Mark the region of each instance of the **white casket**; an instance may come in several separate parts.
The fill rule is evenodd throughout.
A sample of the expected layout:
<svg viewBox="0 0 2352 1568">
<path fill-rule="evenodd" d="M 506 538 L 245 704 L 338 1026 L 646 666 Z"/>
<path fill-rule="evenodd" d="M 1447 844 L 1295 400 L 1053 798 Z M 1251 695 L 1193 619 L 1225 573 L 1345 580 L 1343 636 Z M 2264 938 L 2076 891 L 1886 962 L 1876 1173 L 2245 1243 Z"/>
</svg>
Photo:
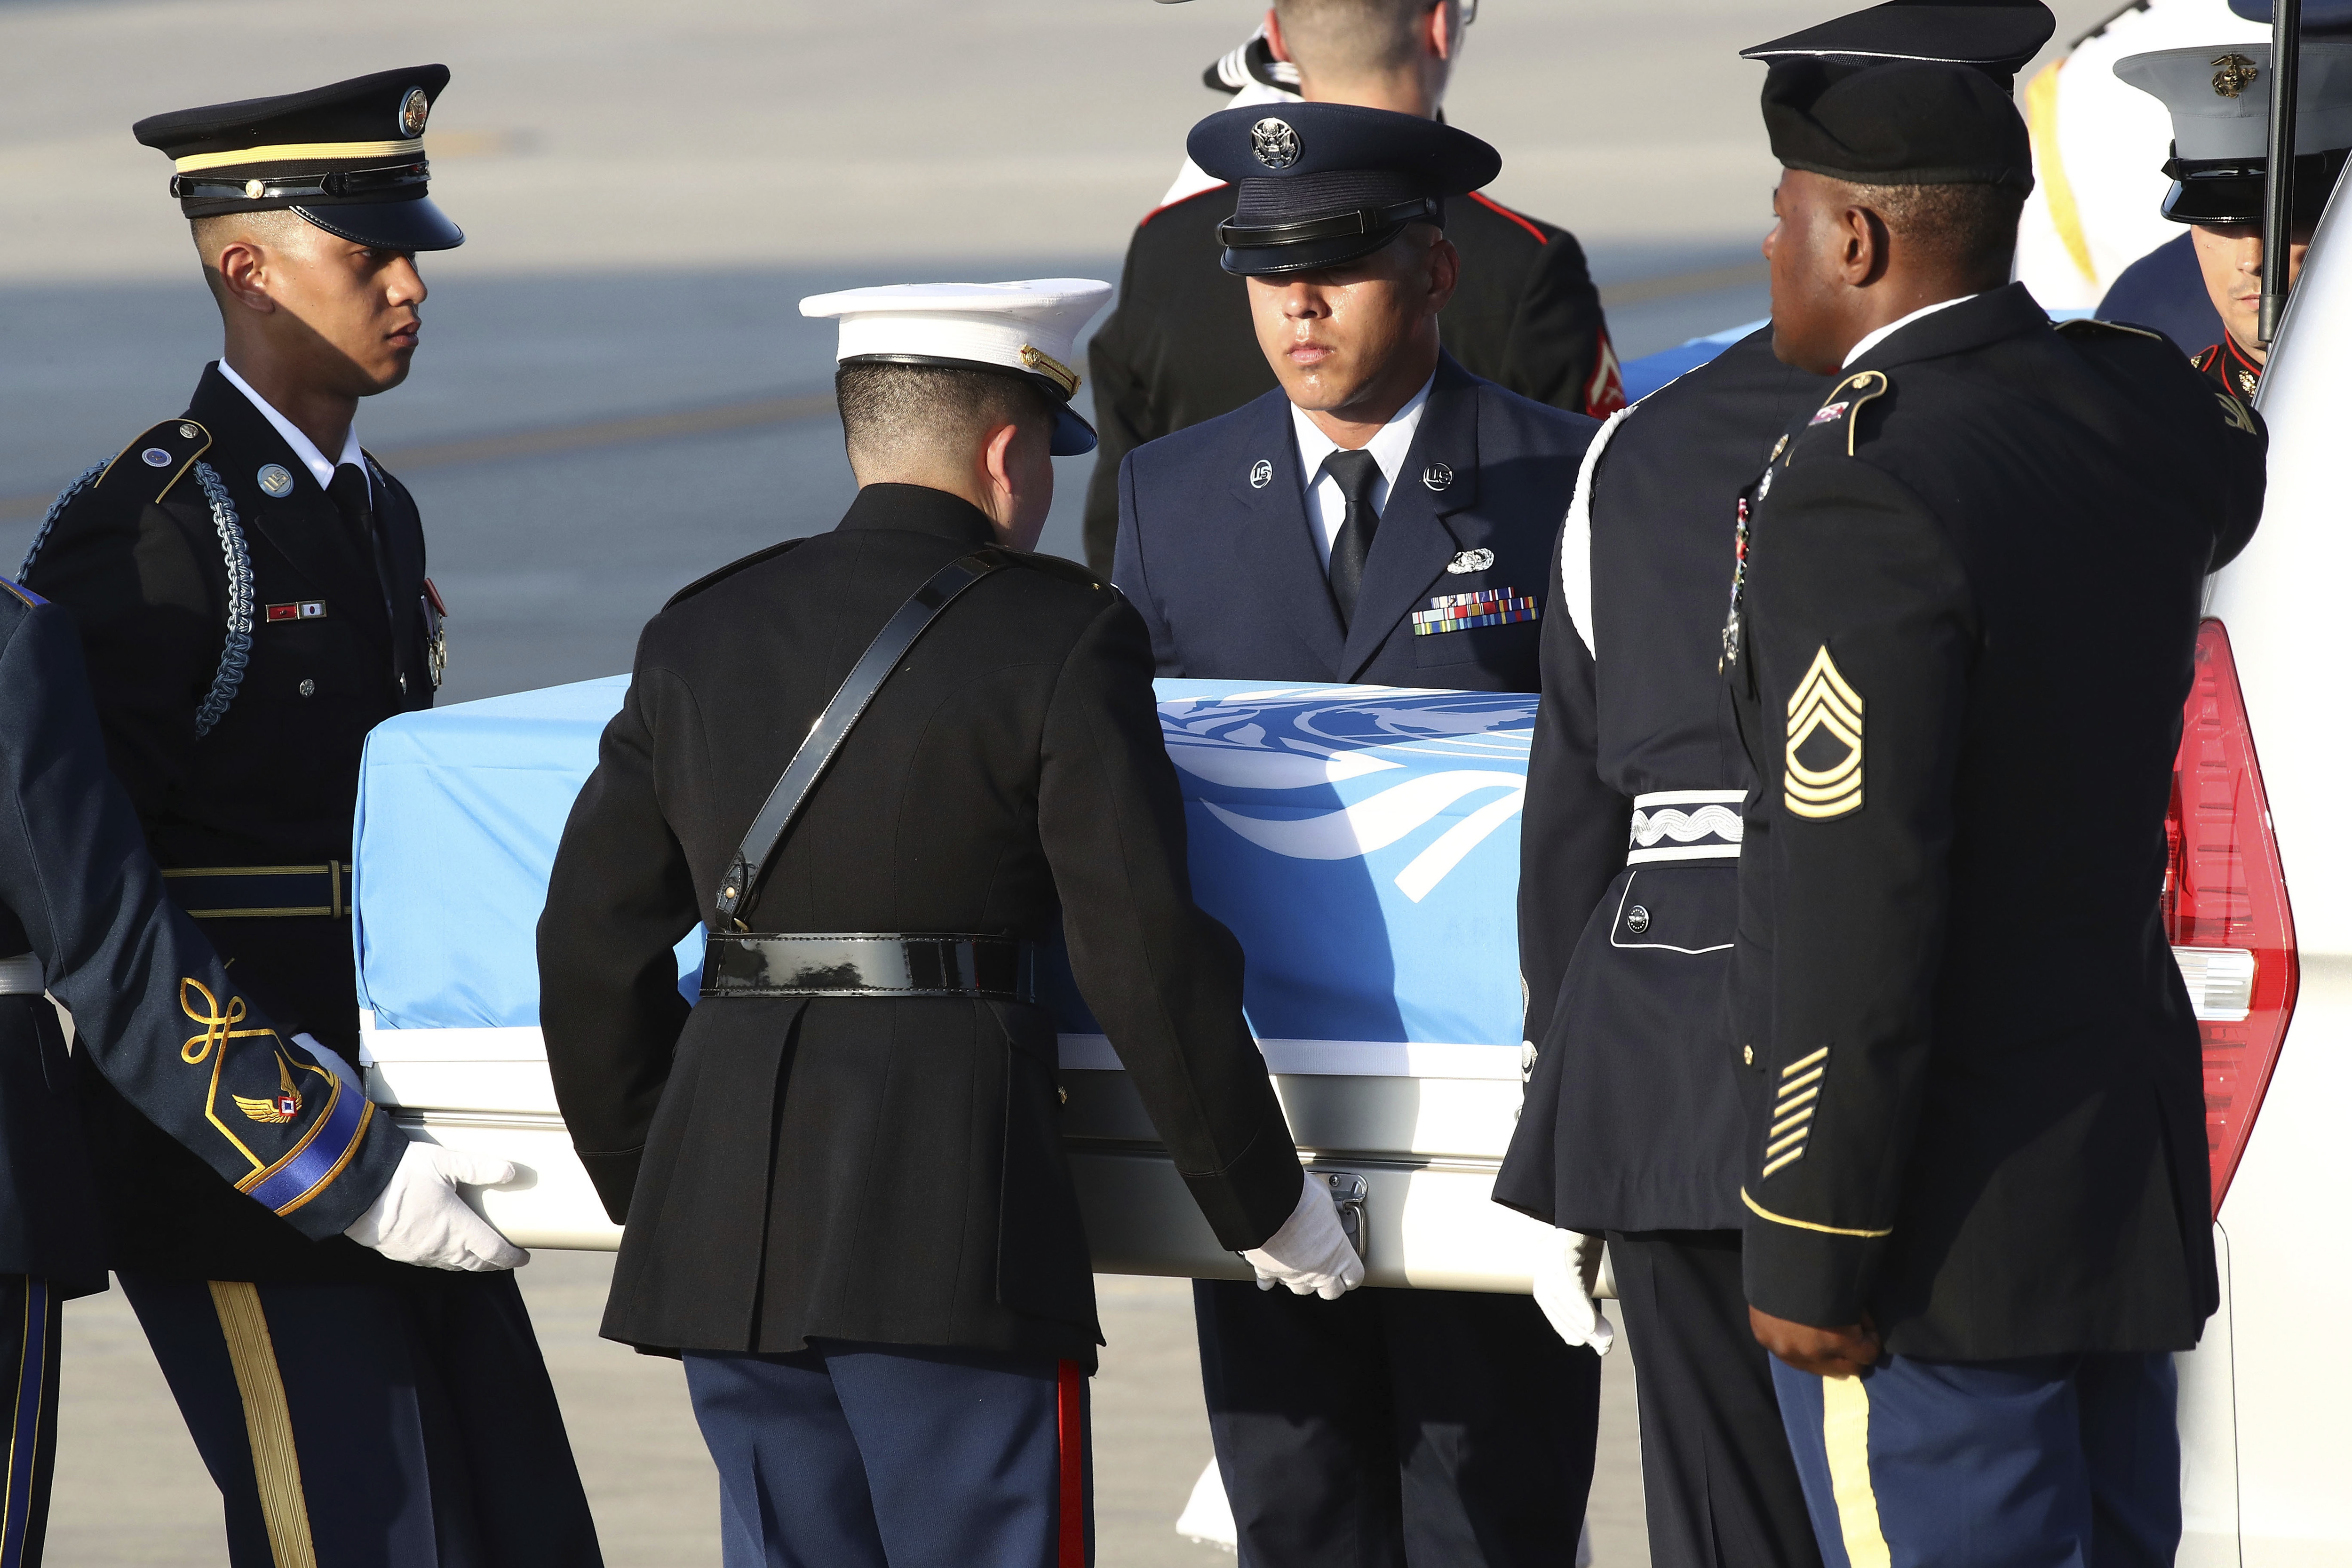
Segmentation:
<svg viewBox="0 0 2352 1568">
<path fill-rule="evenodd" d="M 1489 1201 L 1493 1178 L 1518 1111 L 1521 1055 L 1514 910 L 1519 820 L 1534 698 L 1386 688 L 1160 681 L 1161 724 L 1186 797 L 1197 898 L 1240 937 L 1248 956 L 1247 1008 L 1297 1141 L 1315 1169 L 1360 1174 L 1367 1186 L 1369 1281 L 1380 1285 L 1525 1291 L 1543 1227 Z M 626 681 L 614 678 L 405 715 L 380 726 L 367 741 L 356 831 L 356 904 L 364 1065 L 372 1094 L 413 1137 L 496 1153 L 522 1168 L 519 1182 L 481 1194 L 483 1212 L 523 1246 L 610 1249 L 619 1240 L 572 1152 L 551 1090 L 539 1031 L 533 932 L 562 825 Z M 1218 1247 L 1165 1156 L 1112 1051 L 1061 969 L 1046 988 L 1062 1024 L 1066 1139 L 1098 1271 L 1245 1278 L 1246 1266 Z M 700 963 L 698 933 L 679 945 L 681 990 L 693 996 Z"/>
</svg>

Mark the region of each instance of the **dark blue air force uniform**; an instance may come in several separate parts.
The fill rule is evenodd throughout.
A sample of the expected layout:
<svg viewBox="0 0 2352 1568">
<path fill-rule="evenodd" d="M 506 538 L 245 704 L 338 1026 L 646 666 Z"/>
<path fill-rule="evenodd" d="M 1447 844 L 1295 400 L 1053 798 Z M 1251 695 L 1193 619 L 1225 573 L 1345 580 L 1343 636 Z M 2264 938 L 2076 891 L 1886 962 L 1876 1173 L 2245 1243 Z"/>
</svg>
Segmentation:
<svg viewBox="0 0 2352 1568">
<path fill-rule="evenodd" d="M 1145 619 L 1159 675 L 1521 691 L 1536 689 L 1540 617 L 1553 600 L 1546 563 L 1594 421 L 1532 402 L 1470 374 L 1442 358 L 1412 447 L 1386 500 L 1351 626 L 1343 628 L 1312 538 L 1289 403 L 1280 392 L 1135 450 L 1123 466 L 1116 581 Z M 1198 1281 L 1194 1296 L 1212 1428 L 1246 1562 L 1277 1564 L 1325 1561 L 1340 1542 L 1365 1542 L 1363 1562 L 1553 1563 L 1576 1541 L 1591 1472 L 1598 1394 L 1598 1359 L 1561 1342 L 1528 1297 L 1368 1288 L 1332 1302 L 1232 1281 Z M 1413 615 L 1462 594 L 1530 603 L 1537 618 L 1416 635 Z"/>
<path fill-rule="evenodd" d="M 229 1195 L 296 1239 L 332 1237 L 358 1218 L 388 1183 L 406 1142 L 362 1099 L 253 1009 L 191 921 L 167 900 L 131 805 L 110 773 L 71 616 L 10 582 L 0 580 L 0 1402 L 10 1429 L 0 1495 L 0 1568 L 39 1563 L 55 1447 L 60 1301 L 105 1289 L 106 1248 L 67 1043 L 45 989 L 73 1014 L 77 1054 L 155 1126 L 177 1140 Z M 224 1310 L 253 1309 L 250 1285 L 218 1287 L 237 1294 Z"/>
</svg>

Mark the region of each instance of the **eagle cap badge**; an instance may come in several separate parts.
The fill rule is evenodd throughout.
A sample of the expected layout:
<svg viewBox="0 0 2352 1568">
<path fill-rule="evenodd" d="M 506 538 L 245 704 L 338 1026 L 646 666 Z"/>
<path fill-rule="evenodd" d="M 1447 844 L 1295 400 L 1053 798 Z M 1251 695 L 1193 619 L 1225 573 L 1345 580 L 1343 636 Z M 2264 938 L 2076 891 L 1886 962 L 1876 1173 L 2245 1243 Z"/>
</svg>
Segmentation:
<svg viewBox="0 0 2352 1568">
<path fill-rule="evenodd" d="M 404 96 L 398 114 L 398 127 L 405 139 L 413 139 L 423 135 L 431 109 L 428 98 L 422 87 L 412 87 Z"/>
<path fill-rule="evenodd" d="M 1302 146 L 1297 133 L 1285 120 L 1270 117 L 1255 123 L 1251 129 L 1252 152 L 1257 161 L 1269 169 L 1285 169 L 1297 163 L 1301 155 Z"/>
</svg>

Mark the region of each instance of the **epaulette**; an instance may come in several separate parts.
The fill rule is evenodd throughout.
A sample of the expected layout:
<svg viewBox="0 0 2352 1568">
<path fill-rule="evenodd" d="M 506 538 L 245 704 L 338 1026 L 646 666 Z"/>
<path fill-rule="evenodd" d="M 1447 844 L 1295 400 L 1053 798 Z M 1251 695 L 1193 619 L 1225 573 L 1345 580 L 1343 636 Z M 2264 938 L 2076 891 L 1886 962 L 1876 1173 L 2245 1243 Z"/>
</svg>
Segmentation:
<svg viewBox="0 0 2352 1568">
<path fill-rule="evenodd" d="M 100 471 L 94 488 L 100 494 L 119 493 L 144 504 L 161 501 L 184 478 L 213 442 L 209 431 L 195 421 L 183 417 L 159 422 L 128 445 Z"/>
<path fill-rule="evenodd" d="M 1803 435 L 1824 426 L 1843 424 L 1845 454 L 1854 457 L 1861 409 L 1891 389 L 1891 381 L 1885 372 L 1869 369 L 1848 375 L 1836 384 L 1808 421 Z M 1785 468 L 1794 461 L 1796 443 L 1785 443 L 1775 450 Z"/>
<path fill-rule="evenodd" d="M 2152 340 L 2171 346 L 2171 341 L 2166 334 L 2152 329 L 2122 322 L 2092 318 L 2077 318 L 2055 323 L 2055 330 L 2063 335 L 2070 337 L 2093 338 L 2107 334 L 2126 335 Z"/>
<path fill-rule="evenodd" d="M 742 571 L 778 556 L 808 542 L 803 538 L 784 541 L 732 562 L 689 584 L 672 595 L 662 607 L 665 611 L 698 595 L 719 583 Z"/>
<path fill-rule="evenodd" d="M 1099 591 L 1116 591 L 1088 567 L 1063 557 L 1034 552 L 1019 553 L 1017 558 L 1023 565 L 1059 579 Z"/>
<path fill-rule="evenodd" d="M 10 579 L 0 577 L 0 589 L 20 601 L 27 607 L 39 607 L 49 603 L 45 598 Z"/>
</svg>

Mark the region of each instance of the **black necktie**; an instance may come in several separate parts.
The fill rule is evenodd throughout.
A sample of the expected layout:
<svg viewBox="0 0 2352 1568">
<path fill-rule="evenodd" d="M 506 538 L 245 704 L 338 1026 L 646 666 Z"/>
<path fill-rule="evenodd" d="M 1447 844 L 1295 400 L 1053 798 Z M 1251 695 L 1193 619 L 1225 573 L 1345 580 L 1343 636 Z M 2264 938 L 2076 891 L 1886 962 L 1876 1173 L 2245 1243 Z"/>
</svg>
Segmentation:
<svg viewBox="0 0 2352 1568">
<path fill-rule="evenodd" d="M 1331 545 L 1328 578 L 1330 589 L 1344 627 L 1351 623 L 1363 574 L 1380 520 L 1373 500 L 1374 488 L 1381 476 L 1376 460 L 1368 450 L 1337 451 L 1327 458 L 1322 469 L 1337 481 L 1346 500 L 1346 517 Z"/>
<path fill-rule="evenodd" d="M 343 464 L 337 467 L 327 492 L 348 528 L 363 561 L 368 562 L 377 578 L 388 623 L 392 619 L 390 578 L 375 521 L 368 477 L 358 465 Z"/>
</svg>

